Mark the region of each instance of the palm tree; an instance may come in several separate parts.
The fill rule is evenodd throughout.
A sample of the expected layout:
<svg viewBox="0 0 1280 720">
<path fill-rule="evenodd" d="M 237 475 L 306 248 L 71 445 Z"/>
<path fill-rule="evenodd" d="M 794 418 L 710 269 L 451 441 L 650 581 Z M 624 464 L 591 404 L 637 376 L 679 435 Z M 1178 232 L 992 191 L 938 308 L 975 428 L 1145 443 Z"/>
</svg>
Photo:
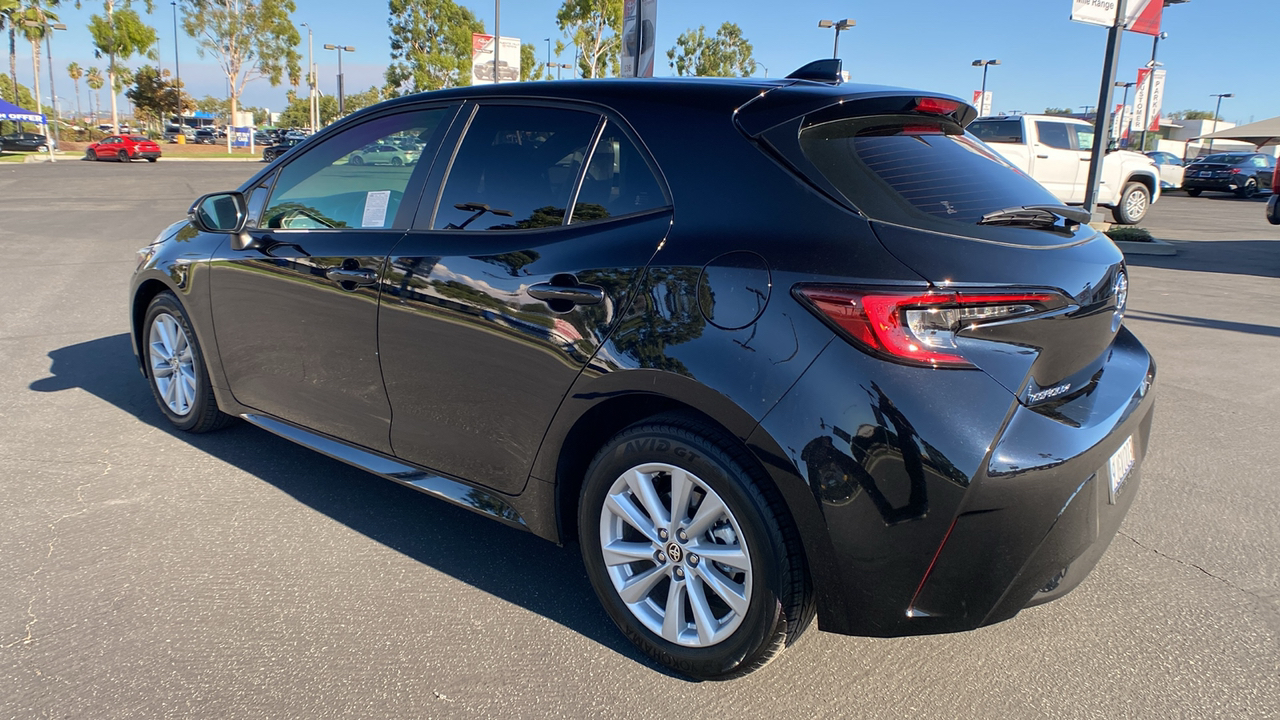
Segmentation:
<svg viewBox="0 0 1280 720">
<path fill-rule="evenodd" d="M 42 101 L 39 81 L 40 59 L 40 44 L 50 30 L 49 24 L 58 20 L 57 16 L 48 10 L 45 4 L 40 0 L 27 0 L 26 5 L 22 8 L 18 24 L 22 26 L 23 35 L 31 43 L 32 49 L 33 73 L 33 87 L 37 113 L 43 113 Z M 49 5 L 55 5 L 58 0 L 50 0 Z"/>
<path fill-rule="evenodd" d="M 11 81 L 15 90 L 15 101 L 17 84 L 16 71 L 16 27 L 19 14 L 22 8 L 20 0 L 0 0 L 0 29 L 8 26 L 9 42 L 9 65 Z"/>
<path fill-rule="evenodd" d="M 100 91 L 104 84 L 104 79 L 99 69 L 91 66 L 86 73 L 86 83 L 89 88 L 94 91 L 96 98 L 96 110 L 92 111 L 94 124 L 96 127 L 101 105 Z M 95 106 L 93 105 L 94 96 L 91 96 L 91 107 Z"/>
<path fill-rule="evenodd" d="M 68 74 L 75 84 L 77 116 L 78 120 L 82 117 L 81 112 L 79 94 L 79 86 L 78 84 L 84 73 L 83 69 L 75 62 L 71 62 L 67 68 Z"/>
</svg>

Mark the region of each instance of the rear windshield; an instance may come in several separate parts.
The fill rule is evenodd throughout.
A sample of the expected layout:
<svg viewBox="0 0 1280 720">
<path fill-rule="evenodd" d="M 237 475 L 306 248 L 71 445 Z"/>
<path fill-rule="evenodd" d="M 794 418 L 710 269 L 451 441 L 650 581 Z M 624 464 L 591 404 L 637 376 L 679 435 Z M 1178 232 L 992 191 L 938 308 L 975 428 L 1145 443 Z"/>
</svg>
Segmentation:
<svg viewBox="0 0 1280 720">
<path fill-rule="evenodd" d="M 1061 204 L 1048 191 L 952 121 L 916 116 L 880 116 L 837 120 L 812 125 L 801 130 L 800 143 L 805 156 L 851 202 L 870 217 L 899 223 L 927 218 L 973 225 L 987 213 L 1012 207 L 1039 204 Z"/>
<path fill-rule="evenodd" d="M 128 138 L 134 142 L 148 142 L 149 138 L 137 136 L 132 136 Z"/>
</svg>

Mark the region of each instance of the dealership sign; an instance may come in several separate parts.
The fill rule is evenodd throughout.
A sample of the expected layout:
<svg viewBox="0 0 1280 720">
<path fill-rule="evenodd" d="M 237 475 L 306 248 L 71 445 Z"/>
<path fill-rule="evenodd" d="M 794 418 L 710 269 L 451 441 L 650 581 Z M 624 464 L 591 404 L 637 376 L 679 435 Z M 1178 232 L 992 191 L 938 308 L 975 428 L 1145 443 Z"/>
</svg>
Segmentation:
<svg viewBox="0 0 1280 720">
<path fill-rule="evenodd" d="M 1124 25 L 1127 30 L 1143 34 L 1159 35 L 1162 16 L 1163 0 L 1129 0 L 1126 8 Z M 1119 0 L 1073 0 L 1071 20 L 1079 22 L 1109 27 L 1116 25 L 1119 4 Z"/>
<path fill-rule="evenodd" d="M 656 0 L 625 0 L 623 19 L 621 77 L 653 77 L 656 38 Z"/>
<path fill-rule="evenodd" d="M 1147 131 L 1159 131 L 1163 91 L 1165 83 L 1165 69 L 1157 69 L 1154 73 L 1148 68 L 1139 68 L 1134 102 L 1134 118 L 1137 129 L 1141 131 L 1144 117 L 1147 121 Z M 1147 109 L 1148 101 L 1150 95 L 1150 110 Z"/>
<path fill-rule="evenodd" d="M 471 84 L 475 85 L 501 82 L 518 81 L 520 77 L 520 38 L 500 37 L 499 54 L 495 62 L 495 39 L 493 35 L 476 33 L 473 36 L 472 71 Z"/>
</svg>

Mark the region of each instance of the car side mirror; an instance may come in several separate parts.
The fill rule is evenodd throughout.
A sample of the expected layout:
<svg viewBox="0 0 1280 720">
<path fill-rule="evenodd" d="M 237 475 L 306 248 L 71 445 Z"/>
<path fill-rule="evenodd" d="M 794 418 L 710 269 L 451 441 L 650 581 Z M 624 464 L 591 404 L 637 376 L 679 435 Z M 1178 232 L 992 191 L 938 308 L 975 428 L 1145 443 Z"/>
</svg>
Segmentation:
<svg viewBox="0 0 1280 720">
<path fill-rule="evenodd" d="M 244 196 L 239 192 L 232 191 L 208 194 L 201 197 L 194 202 L 188 212 L 188 219 L 200 230 L 205 232 L 238 234 L 244 229 L 247 218 L 247 206 Z"/>
</svg>

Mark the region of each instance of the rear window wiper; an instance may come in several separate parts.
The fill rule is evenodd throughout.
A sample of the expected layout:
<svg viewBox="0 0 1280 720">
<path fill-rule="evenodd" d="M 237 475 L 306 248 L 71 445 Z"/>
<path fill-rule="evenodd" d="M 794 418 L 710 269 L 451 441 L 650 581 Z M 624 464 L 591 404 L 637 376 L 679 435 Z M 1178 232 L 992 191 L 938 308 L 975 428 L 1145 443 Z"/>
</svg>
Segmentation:
<svg viewBox="0 0 1280 720">
<path fill-rule="evenodd" d="M 1066 229 L 1071 230 L 1077 225 L 1089 222 L 1092 217 L 1091 213 L 1082 209 L 1058 205 L 1029 205 L 1012 207 L 984 214 L 977 224 L 982 225 L 998 225 L 1042 228 L 1046 229 L 1056 227 L 1059 219 L 1063 219 Z"/>
</svg>

